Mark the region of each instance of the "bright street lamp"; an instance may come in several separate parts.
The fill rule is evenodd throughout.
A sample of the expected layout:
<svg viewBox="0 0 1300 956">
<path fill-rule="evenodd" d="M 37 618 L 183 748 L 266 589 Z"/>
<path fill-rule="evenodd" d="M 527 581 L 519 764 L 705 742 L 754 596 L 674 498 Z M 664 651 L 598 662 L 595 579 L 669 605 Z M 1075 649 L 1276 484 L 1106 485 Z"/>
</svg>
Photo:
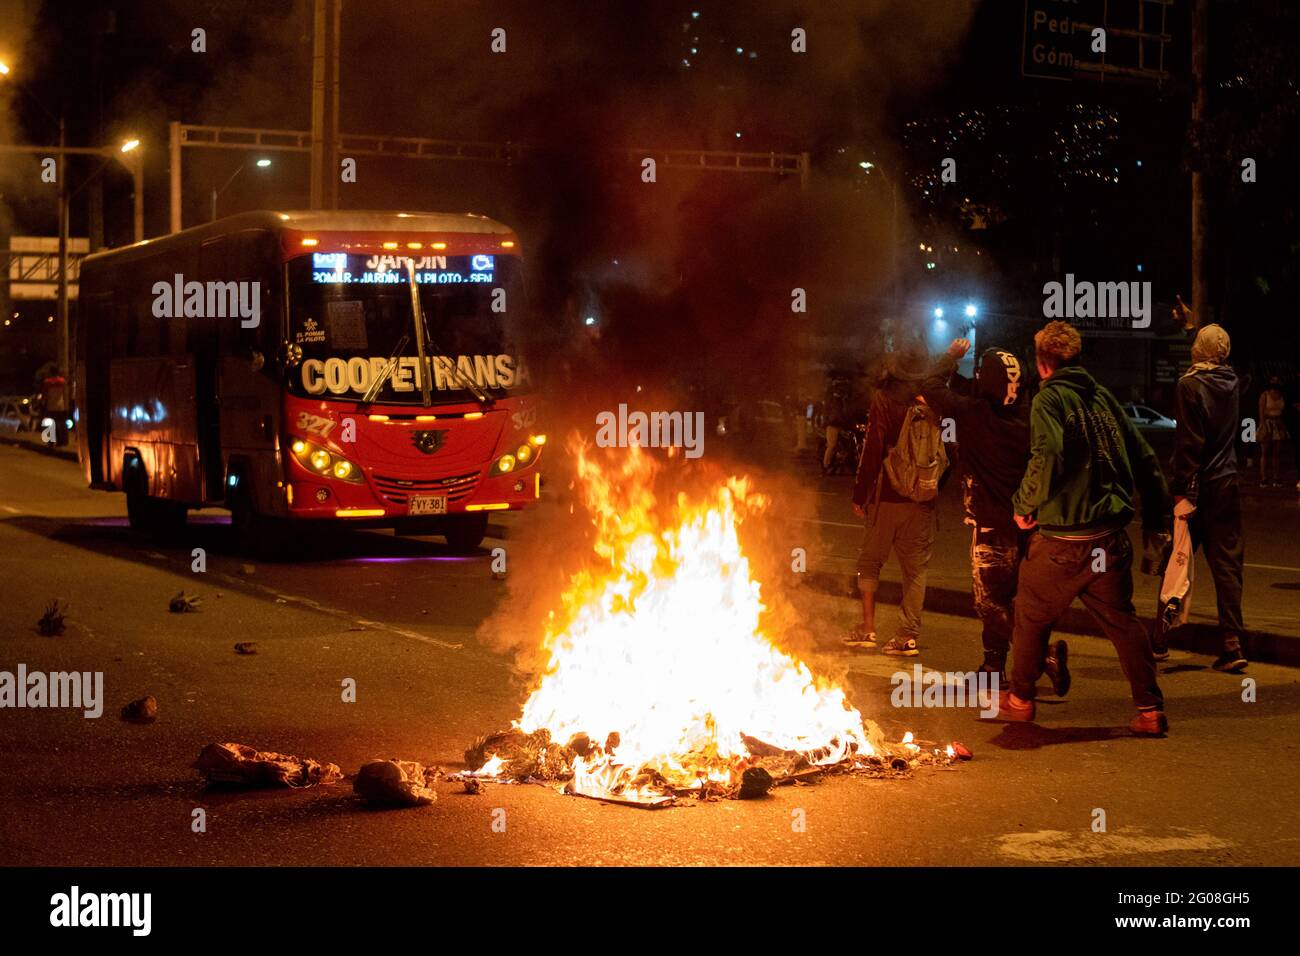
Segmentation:
<svg viewBox="0 0 1300 956">
<path fill-rule="evenodd" d="M 211 222 L 217 218 L 217 205 L 219 195 L 227 189 L 249 164 L 245 162 L 240 164 L 220 188 L 214 187 L 211 194 Z M 267 168 L 271 166 L 273 161 L 269 158 L 263 157 L 257 159 L 254 164 L 258 168 Z"/>
</svg>

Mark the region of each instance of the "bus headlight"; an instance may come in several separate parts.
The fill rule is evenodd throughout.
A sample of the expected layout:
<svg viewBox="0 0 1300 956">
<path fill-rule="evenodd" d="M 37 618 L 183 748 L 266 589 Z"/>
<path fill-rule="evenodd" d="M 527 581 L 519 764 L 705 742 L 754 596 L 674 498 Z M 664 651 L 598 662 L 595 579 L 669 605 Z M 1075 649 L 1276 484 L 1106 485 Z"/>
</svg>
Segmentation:
<svg viewBox="0 0 1300 956">
<path fill-rule="evenodd" d="M 289 446 L 294 457 L 303 467 L 317 475 L 355 483 L 362 483 L 362 474 L 352 462 L 319 446 L 301 439 L 294 439 Z"/>
<path fill-rule="evenodd" d="M 526 467 L 534 462 L 540 454 L 540 449 L 546 442 L 546 435 L 530 435 L 526 441 L 521 443 L 513 452 L 503 454 L 494 461 L 489 471 L 489 476 L 500 476 Z"/>
</svg>

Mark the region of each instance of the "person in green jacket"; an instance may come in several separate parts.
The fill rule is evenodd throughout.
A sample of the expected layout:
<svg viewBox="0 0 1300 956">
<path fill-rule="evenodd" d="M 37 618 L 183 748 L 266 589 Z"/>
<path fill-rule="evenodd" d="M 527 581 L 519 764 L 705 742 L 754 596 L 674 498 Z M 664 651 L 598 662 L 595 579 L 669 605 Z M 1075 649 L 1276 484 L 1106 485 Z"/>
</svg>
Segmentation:
<svg viewBox="0 0 1300 956">
<path fill-rule="evenodd" d="M 1023 529 L 1036 529 L 1021 567 L 1015 606 L 1012 688 L 1000 701 L 998 719 L 1028 721 L 1035 717 L 1036 682 L 1045 670 L 1059 697 L 1069 690 L 1068 649 L 1062 640 L 1048 648 L 1051 629 L 1078 596 L 1115 647 L 1138 711 L 1129 728 L 1136 734 L 1163 735 L 1168 727 L 1148 633 L 1133 606 L 1132 546 L 1126 529 L 1135 513 L 1135 492 L 1140 494 L 1144 532 L 1155 533 L 1170 526 L 1171 500 L 1157 457 L 1113 396 L 1077 362 L 1083 343 L 1077 330 L 1065 321 L 1051 321 L 1035 335 L 1036 362 L 1042 385 L 1032 403 L 1030 421 L 1030 462 L 1012 501 L 1016 523 Z"/>
</svg>

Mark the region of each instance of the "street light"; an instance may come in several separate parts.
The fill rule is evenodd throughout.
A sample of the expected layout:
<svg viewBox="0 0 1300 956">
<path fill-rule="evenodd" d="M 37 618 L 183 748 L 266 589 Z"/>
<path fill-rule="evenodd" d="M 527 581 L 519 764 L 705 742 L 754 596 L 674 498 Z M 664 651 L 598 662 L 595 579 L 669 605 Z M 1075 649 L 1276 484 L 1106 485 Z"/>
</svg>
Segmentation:
<svg viewBox="0 0 1300 956">
<path fill-rule="evenodd" d="M 968 303 L 965 307 L 965 317 L 973 319 L 978 315 L 978 307 L 973 303 Z"/>
<path fill-rule="evenodd" d="M 899 305 L 899 275 L 897 254 L 899 242 L 898 205 L 898 193 L 897 184 L 878 166 L 870 161 L 862 160 L 858 165 L 868 175 L 874 170 L 878 172 L 890 190 L 891 198 L 891 258 L 893 313 L 897 316 Z"/>
<path fill-rule="evenodd" d="M 213 188 L 211 196 L 211 212 L 210 221 L 216 221 L 218 196 L 228 188 L 245 168 L 248 164 L 244 162 L 239 165 L 223 185 L 219 188 Z M 267 168 L 272 166 L 272 159 L 264 157 L 256 159 L 255 164 L 258 168 Z"/>
<path fill-rule="evenodd" d="M 121 153 L 128 153 L 138 148 L 140 144 L 139 138 L 131 138 L 125 142 L 121 147 Z"/>
</svg>

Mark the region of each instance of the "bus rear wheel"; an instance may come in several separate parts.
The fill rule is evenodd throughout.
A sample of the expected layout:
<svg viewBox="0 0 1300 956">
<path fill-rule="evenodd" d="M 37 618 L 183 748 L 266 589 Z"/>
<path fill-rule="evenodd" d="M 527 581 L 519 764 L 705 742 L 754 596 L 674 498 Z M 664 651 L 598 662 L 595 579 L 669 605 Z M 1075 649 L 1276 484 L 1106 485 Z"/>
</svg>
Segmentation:
<svg viewBox="0 0 1300 956">
<path fill-rule="evenodd" d="M 443 533 L 444 538 L 452 550 L 459 553 L 468 553 L 477 549 L 486 535 L 488 520 L 487 514 L 473 514 L 469 515 L 457 515 L 447 518 Z"/>
<path fill-rule="evenodd" d="M 180 537 L 186 525 L 187 508 L 181 503 L 149 496 L 137 487 L 126 492 L 129 527 L 138 532 L 167 540 L 172 540 Z"/>
</svg>

